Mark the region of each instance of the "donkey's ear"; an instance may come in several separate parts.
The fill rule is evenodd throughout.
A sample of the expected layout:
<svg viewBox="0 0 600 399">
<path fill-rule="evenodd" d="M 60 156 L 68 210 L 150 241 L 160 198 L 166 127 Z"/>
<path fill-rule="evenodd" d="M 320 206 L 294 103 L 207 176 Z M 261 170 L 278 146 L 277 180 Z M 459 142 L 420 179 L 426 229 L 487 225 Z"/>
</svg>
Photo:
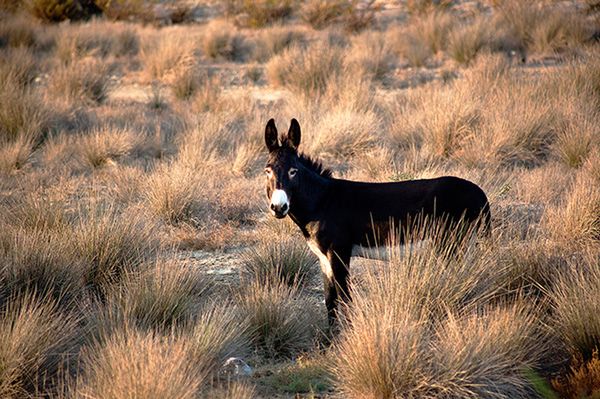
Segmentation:
<svg viewBox="0 0 600 399">
<path fill-rule="evenodd" d="M 301 131 L 300 126 L 298 122 L 295 118 L 292 118 L 290 123 L 290 127 L 287 135 L 287 139 L 288 143 L 293 149 L 297 149 L 300 144 L 301 138 Z"/>
<path fill-rule="evenodd" d="M 270 119 L 267 124 L 265 130 L 265 142 L 269 152 L 271 152 L 279 148 L 278 138 L 278 134 L 274 119 Z"/>
</svg>

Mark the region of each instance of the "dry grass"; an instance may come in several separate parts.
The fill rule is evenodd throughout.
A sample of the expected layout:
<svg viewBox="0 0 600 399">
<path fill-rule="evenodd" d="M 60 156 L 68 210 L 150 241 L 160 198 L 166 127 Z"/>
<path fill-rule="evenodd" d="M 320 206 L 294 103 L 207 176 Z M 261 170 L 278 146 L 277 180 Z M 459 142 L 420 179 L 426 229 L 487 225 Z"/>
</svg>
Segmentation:
<svg viewBox="0 0 600 399">
<path fill-rule="evenodd" d="M 77 335 L 79 331 L 77 318 L 59 313 L 57 304 L 51 299 L 24 292 L 19 296 L 13 297 L 11 301 L 3 307 L 0 316 L 0 356 L 2 363 L 0 370 L 0 395 L 4 398 L 18 398 L 37 394 L 45 384 L 46 389 L 51 387 L 54 383 L 58 373 L 65 368 L 70 356 L 74 355 L 77 345 Z"/>
<path fill-rule="evenodd" d="M 223 21 L 216 21 L 210 23 L 206 28 L 205 33 L 203 38 L 202 49 L 206 57 L 213 59 L 240 60 L 245 56 L 244 37 L 239 33 L 235 27 L 228 23 Z"/>
<path fill-rule="evenodd" d="M 31 19 L 21 15 L 11 15 L 10 17 L 2 16 L 2 23 L 0 27 L 0 48 L 5 46 L 16 47 L 35 47 L 38 43 L 38 30 L 35 23 Z"/>
<path fill-rule="evenodd" d="M 370 26 L 374 23 L 376 14 L 380 7 L 373 1 L 368 1 L 361 4 L 357 1 L 334 0 L 320 1 L 311 0 L 304 3 L 301 8 L 300 13 L 302 20 L 309 24 L 316 29 L 322 29 L 331 24 L 337 23 L 342 25 L 347 32 L 358 32 Z"/>
<path fill-rule="evenodd" d="M 382 80 L 390 73 L 394 66 L 395 60 L 391 47 L 386 41 L 385 35 L 371 32 L 367 32 L 356 38 L 353 43 L 352 49 L 348 51 L 347 62 L 351 68 L 354 67 L 359 71 L 358 74 L 369 76 L 373 79 L 378 80 Z"/>
<path fill-rule="evenodd" d="M 254 45 L 252 49 L 252 58 L 260 62 L 266 62 L 275 55 L 280 53 L 295 43 L 302 43 L 305 39 L 305 34 L 302 30 L 294 29 L 281 26 L 283 27 L 273 27 L 261 30 L 254 41 Z"/>
<path fill-rule="evenodd" d="M 58 67 L 53 71 L 51 83 L 51 92 L 60 93 L 67 99 L 72 102 L 83 101 L 93 103 L 102 103 L 107 97 L 109 68 L 106 63 L 93 59 L 85 59 L 78 62 L 67 65 L 62 65 Z"/>
<path fill-rule="evenodd" d="M 98 128 L 82 136 L 77 140 L 76 145 L 80 148 L 76 152 L 81 155 L 81 162 L 86 166 L 93 168 L 97 168 L 109 165 L 114 165 L 119 159 L 128 155 L 135 147 L 139 145 L 140 138 L 130 130 L 118 129 L 112 128 L 108 127 Z"/>
<path fill-rule="evenodd" d="M 554 313 L 552 325 L 561 339 L 565 343 L 572 355 L 583 355 L 587 360 L 600 345 L 600 324 L 597 294 L 600 277 L 596 261 L 592 258 L 579 264 L 571 264 L 571 269 L 561 273 L 550 295 L 553 302 Z"/>
<path fill-rule="evenodd" d="M 313 342 L 315 318 L 310 309 L 311 305 L 306 298 L 301 296 L 298 288 L 288 286 L 282 282 L 272 281 L 268 283 L 257 281 L 246 283 L 243 293 L 239 294 L 239 300 L 240 312 L 248 321 L 249 330 L 252 335 L 252 344 L 270 357 L 292 356 L 310 348 Z"/>
<path fill-rule="evenodd" d="M 106 303 L 94 318 L 95 327 L 98 331 L 99 337 L 106 338 L 115 331 L 126 330 L 133 327 L 141 331 L 150 331 L 166 332 L 190 322 L 196 315 L 206 300 L 211 283 L 208 278 L 185 266 L 172 261 L 157 260 L 148 267 L 125 276 L 121 285 L 112 288 L 107 296 Z"/>
<path fill-rule="evenodd" d="M 552 386 L 562 397 L 571 399 L 584 397 L 589 398 L 595 398 L 600 392 L 600 360 L 598 356 L 598 350 L 595 350 L 592 356 L 588 361 L 584 361 L 581 357 L 574 357 L 570 366 L 569 374 L 562 378 L 556 378 L 552 380 Z"/>
<path fill-rule="evenodd" d="M 295 5 L 293 0 L 262 0 L 258 1 L 240 0 L 226 0 L 226 12 L 230 15 L 236 16 L 235 20 L 238 25 L 249 27 L 258 28 L 268 25 L 286 18 L 292 14 Z"/>
<path fill-rule="evenodd" d="M 125 397 L 161 397 L 194 398 L 198 395 L 201 381 L 198 377 L 198 372 L 189 357 L 189 348 L 185 341 L 172 336 L 163 337 L 149 333 L 145 334 L 133 330 L 120 334 L 115 334 L 105 342 L 87 351 L 83 363 L 83 371 L 77 382 L 73 395 L 77 397 L 100 397 L 110 399 L 119 399 Z"/>
<path fill-rule="evenodd" d="M 313 97 L 323 93 L 326 90 L 329 83 L 339 72 L 342 68 L 343 60 L 342 50 L 321 42 L 312 45 L 305 49 L 299 46 L 293 46 L 271 59 L 266 66 L 266 73 L 268 81 L 275 86 L 282 86 L 294 92 L 300 93 L 308 97 Z"/>
<path fill-rule="evenodd" d="M 169 34 L 157 35 L 146 39 L 142 44 L 140 56 L 146 72 L 150 79 L 163 79 L 171 72 L 181 67 L 190 65 L 193 61 L 196 48 L 195 42 L 186 37 L 180 32 L 174 31 Z"/>
<path fill-rule="evenodd" d="M 252 247 L 243 258 L 243 266 L 244 272 L 248 275 L 248 279 L 266 283 L 279 280 L 290 286 L 293 286 L 304 282 L 307 277 L 315 271 L 316 259 L 310 251 L 304 242 L 295 240 L 281 240 L 274 236 L 265 236 L 260 243 Z"/>
<path fill-rule="evenodd" d="M 483 19 L 480 19 L 469 25 L 458 27 L 451 31 L 448 43 L 448 54 L 456 61 L 461 64 L 467 64 L 474 60 L 477 55 L 490 41 L 489 22 Z"/>
</svg>

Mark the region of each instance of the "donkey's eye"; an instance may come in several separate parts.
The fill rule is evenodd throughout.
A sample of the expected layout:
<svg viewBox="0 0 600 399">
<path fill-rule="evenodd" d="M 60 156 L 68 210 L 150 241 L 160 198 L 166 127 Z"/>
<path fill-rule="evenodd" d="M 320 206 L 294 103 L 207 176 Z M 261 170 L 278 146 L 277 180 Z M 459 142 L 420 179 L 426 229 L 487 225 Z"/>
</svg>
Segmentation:
<svg viewBox="0 0 600 399">
<path fill-rule="evenodd" d="M 268 167 L 264 169 L 265 174 L 269 177 L 272 175 L 272 169 L 269 167 Z"/>
<path fill-rule="evenodd" d="M 297 169 L 295 168 L 290 168 L 289 172 L 288 173 L 290 178 L 292 178 L 296 175 L 297 171 Z"/>
</svg>

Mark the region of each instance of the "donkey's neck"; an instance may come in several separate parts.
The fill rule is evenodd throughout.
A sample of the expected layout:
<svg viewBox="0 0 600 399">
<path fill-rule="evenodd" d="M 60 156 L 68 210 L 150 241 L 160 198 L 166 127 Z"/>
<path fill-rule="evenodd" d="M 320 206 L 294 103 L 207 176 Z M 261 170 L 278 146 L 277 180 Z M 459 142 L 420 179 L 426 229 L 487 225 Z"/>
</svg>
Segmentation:
<svg viewBox="0 0 600 399">
<path fill-rule="evenodd" d="M 327 199 L 327 196 L 331 186 L 331 180 L 311 171 L 302 174 L 302 180 L 299 185 L 300 188 L 294 192 L 289 214 L 293 221 L 299 226 L 302 231 L 306 234 L 306 228 L 307 224 L 316 220 L 323 206 Z"/>
</svg>

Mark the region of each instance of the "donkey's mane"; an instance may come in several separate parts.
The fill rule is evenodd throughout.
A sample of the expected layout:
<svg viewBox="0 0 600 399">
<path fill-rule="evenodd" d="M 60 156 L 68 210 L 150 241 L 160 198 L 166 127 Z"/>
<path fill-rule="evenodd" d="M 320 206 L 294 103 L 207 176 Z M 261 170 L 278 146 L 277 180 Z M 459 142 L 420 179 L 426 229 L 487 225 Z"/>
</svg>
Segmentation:
<svg viewBox="0 0 600 399">
<path fill-rule="evenodd" d="M 301 161 L 302 165 L 306 167 L 316 173 L 325 178 L 332 178 L 332 171 L 329 169 L 324 167 L 320 161 L 302 153 L 299 156 L 299 160 Z"/>
</svg>

